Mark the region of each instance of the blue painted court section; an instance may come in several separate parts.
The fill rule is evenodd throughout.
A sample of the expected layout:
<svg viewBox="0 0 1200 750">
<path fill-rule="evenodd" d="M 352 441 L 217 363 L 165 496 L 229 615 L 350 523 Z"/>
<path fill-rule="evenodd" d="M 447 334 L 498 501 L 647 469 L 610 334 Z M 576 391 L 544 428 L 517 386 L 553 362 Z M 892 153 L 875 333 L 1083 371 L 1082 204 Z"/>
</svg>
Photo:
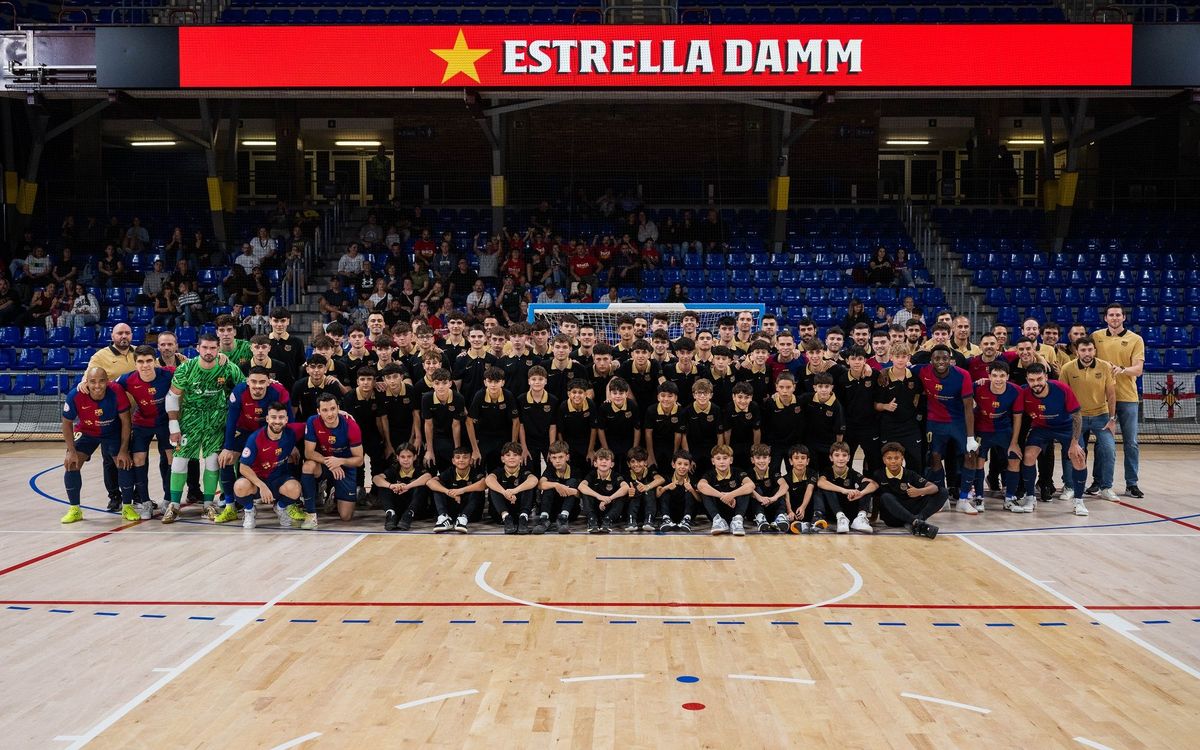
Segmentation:
<svg viewBox="0 0 1200 750">
<path fill-rule="evenodd" d="M 931 624 L 935 627 L 960 627 L 960 623 L 942 622 L 936 622 Z"/>
<path fill-rule="evenodd" d="M 1143 620 L 1142 624 L 1150 625 L 1165 624 L 1170 624 L 1171 620 Z"/>
<path fill-rule="evenodd" d="M 342 622 L 344 624 L 366 624 L 370 623 L 370 619 L 343 619 Z"/>
<path fill-rule="evenodd" d="M 530 620 L 503 620 L 501 624 L 529 624 Z"/>
<path fill-rule="evenodd" d="M 681 683 L 695 683 L 700 681 L 700 677 L 689 675 L 681 675 L 676 678 L 676 682 L 677 681 Z"/>
<path fill-rule="evenodd" d="M 885 627 L 906 627 L 906 622 L 879 622 L 878 625 Z"/>
<path fill-rule="evenodd" d="M 743 625 L 746 623 L 743 621 L 717 621 L 716 625 Z"/>
<path fill-rule="evenodd" d="M 596 560 L 614 561 L 619 560 L 639 560 L 662 561 L 735 561 L 733 557 L 682 556 L 681 556 L 596 556 Z"/>
<path fill-rule="evenodd" d="M 663 623 L 665 625 L 690 625 L 692 621 L 688 620 L 664 620 Z"/>
<path fill-rule="evenodd" d="M 637 624 L 638 620 L 610 620 L 609 623 L 612 624 Z"/>
</svg>

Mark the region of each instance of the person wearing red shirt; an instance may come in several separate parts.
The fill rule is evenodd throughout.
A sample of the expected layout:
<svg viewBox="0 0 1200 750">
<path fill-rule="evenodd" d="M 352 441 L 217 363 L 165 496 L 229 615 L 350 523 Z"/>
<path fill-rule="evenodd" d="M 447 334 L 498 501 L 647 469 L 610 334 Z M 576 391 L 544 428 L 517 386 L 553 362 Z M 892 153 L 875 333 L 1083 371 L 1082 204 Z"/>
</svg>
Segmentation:
<svg viewBox="0 0 1200 750">
<path fill-rule="evenodd" d="M 595 258 L 591 255 L 586 247 L 580 246 L 574 256 L 569 259 L 569 268 L 571 281 L 586 281 L 590 287 L 595 287 L 595 280 L 594 275 L 597 265 Z"/>
<path fill-rule="evenodd" d="M 430 231 L 428 228 L 422 230 L 420 238 L 415 241 L 413 247 L 414 253 L 417 258 L 421 258 L 428 262 L 432 261 L 437 249 L 437 246 L 432 239 Z"/>
</svg>

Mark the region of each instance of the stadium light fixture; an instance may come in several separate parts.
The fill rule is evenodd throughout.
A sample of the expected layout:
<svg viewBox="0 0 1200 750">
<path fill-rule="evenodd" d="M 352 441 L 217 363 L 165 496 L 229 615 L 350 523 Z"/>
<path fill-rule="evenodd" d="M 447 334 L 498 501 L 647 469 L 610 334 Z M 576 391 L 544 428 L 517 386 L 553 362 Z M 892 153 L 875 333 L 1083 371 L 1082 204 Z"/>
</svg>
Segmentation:
<svg viewBox="0 0 1200 750">
<path fill-rule="evenodd" d="M 243 140 L 240 145 L 247 147 L 268 147 L 273 148 L 277 145 L 275 140 Z"/>
<path fill-rule="evenodd" d="M 920 146 L 929 145 L 930 141 L 927 139 L 889 139 L 885 141 L 886 145 L 893 146 Z"/>
<path fill-rule="evenodd" d="M 173 140 L 138 140 L 129 142 L 132 147 L 171 147 L 177 145 L 177 142 Z"/>
<path fill-rule="evenodd" d="M 381 141 L 377 140 L 337 140 L 334 145 L 341 147 L 376 147 L 382 145 Z"/>
<path fill-rule="evenodd" d="M 1028 146 L 1040 146 L 1044 144 L 1044 140 L 1040 138 L 1018 138 L 1016 139 L 1009 139 L 1007 142 L 1008 145 Z"/>
</svg>

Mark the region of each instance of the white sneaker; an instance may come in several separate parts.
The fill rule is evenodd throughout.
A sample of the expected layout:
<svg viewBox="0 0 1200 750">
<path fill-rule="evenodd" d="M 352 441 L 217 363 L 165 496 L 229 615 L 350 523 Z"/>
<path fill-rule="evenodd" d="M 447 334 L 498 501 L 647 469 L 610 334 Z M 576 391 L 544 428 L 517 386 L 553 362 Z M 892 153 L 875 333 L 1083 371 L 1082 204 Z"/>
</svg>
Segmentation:
<svg viewBox="0 0 1200 750">
<path fill-rule="evenodd" d="M 1118 495 L 1114 492 L 1112 488 L 1106 488 L 1099 491 L 1098 495 L 1101 499 L 1112 502 L 1120 502 Z"/>
<path fill-rule="evenodd" d="M 968 499 L 958 499 L 956 506 L 957 511 L 960 512 L 971 515 L 977 514 L 978 512 L 973 503 Z"/>
<path fill-rule="evenodd" d="M 1031 513 L 1035 511 L 1038 500 L 1036 494 L 1030 494 L 1025 496 L 1020 506 L 1022 508 L 1021 512 L 1026 513 Z"/>
<path fill-rule="evenodd" d="M 985 512 L 986 508 L 985 503 L 985 498 L 982 496 L 977 496 L 974 502 L 974 507 L 977 513 L 981 513 Z"/>
<path fill-rule="evenodd" d="M 274 510 L 281 528 L 292 528 L 292 520 L 284 508 L 276 505 Z"/>
<path fill-rule="evenodd" d="M 1084 504 L 1085 503 L 1081 500 L 1074 502 L 1073 511 L 1074 515 L 1079 516 L 1088 516 L 1089 512 Z"/>
<path fill-rule="evenodd" d="M 1074 501 L 1075 497 L 1074 490 L 1071 488 L 1064 488 L 1060 494 L 1059 499 L 1063 501 Z"/>
<path fill-rule="evenodd" d="M 442 533 L 450 531 L 453 529 L 453 525 L 450 521 L 449 517 L 445 515 L 439 515 L 433 530 L 436 533 Z"/>
<path fill-rule="evenodd" d="M 942 510 L 944 512 L 952 512 L 952 506 L 951 502 L 948 498 L 944 504 Z"/>
<path fill-rule="evenodd" d="M 733 536 L 745 536 L 745 532 L 743 518 L 739 515 L 735 515 L 730 525 L 730 530 Z"/>
<path fill-rule="evenodd" d="M 141 520 L 149 520 L 153 517 L 154 505 L 151 501 L 144 503 L 139 503 L 134 506 L 138 513 Z"/>
<path fill-rule="evenodd" d="M 836 533 L 841 534 L 845 534 L 849 532 L 850 524 L 848 517 L 843 512 L 838 512 L 836 518 Z"/>
<path fill-rule="evenodd" d="M 243 526 L 244 529 L 254 529 L 256 525 L 256 511 L 254 507 L 252 507 L 244 511 Z"/>
<path fill-rule="evenodd" d="M 303 530 L 317 530 L 319 526 L 318 517 L 316 513 L 306 513 L 306 516 L 300 527 Z"/>
<path fill-rule="evenodd" d="M 470 533 L 468 525 L 468 519 L 464 516 L 459 516 L 454 527 L 455 531 L 459 533 L 466 534 Z"/>
<path fill-rule="evenodd" d="M 712 520 L 711 535 L 721 535 L 727 533 L 729 530 L 729 524 L 720 516 L 718 516 Z"/>
<path fill-rule="evenodd" d="M 1004 498 L 1003 509 L 1007 511 L 1019 512 L 1021 511 L 1014 511 L 1014 508 L 1018 505 L 1017 501 L 1015 497 L 1009 497 L 1007 496 Z"/>
<path fill-rule="evenodd" d="M 859 512 L 855 518 L 850 524 L 850 528 L 854 531 L 869 534 L 874 532 L 867 517 L 865 512 Z M 840 519 L 839 521 L 839 532 L 840 530 Z"/>
</svg>

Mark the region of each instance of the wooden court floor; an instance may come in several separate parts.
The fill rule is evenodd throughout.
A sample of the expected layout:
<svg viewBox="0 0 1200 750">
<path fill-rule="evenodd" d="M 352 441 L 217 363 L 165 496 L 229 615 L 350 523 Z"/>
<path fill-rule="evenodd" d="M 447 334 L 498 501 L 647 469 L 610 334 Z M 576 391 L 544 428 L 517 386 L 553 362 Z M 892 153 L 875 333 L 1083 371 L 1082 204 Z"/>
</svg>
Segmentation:
<svg viewBox="0 0 1200 750">
<path fill-rule="evenodd" d="M 530 747 L 1192 748 L 1200 734 L 1200 497 L 1184 480 L 1198 469 L 1195 448 L 1143 447 L 1143 501 L 1089 504 L 1093 515 L 1077 519 L 1061 502 L 1029 516 L 990 511 L 977 518 L 941 513 L 942 536 L 932 542 L 892 533 L 869 537 L 546 536 L 383 534 L 374 519 L 306 532 L 150 522 L 133 524 L 93 510 L 75 527 L 59 527 L 61 476 L 49 445 L 0 449 L 8 489 L 0 503 L 0 747 L 121 748 Z M 85 469 L 85 503 L 99 483 L 97 466 Z"/>
</svg>

